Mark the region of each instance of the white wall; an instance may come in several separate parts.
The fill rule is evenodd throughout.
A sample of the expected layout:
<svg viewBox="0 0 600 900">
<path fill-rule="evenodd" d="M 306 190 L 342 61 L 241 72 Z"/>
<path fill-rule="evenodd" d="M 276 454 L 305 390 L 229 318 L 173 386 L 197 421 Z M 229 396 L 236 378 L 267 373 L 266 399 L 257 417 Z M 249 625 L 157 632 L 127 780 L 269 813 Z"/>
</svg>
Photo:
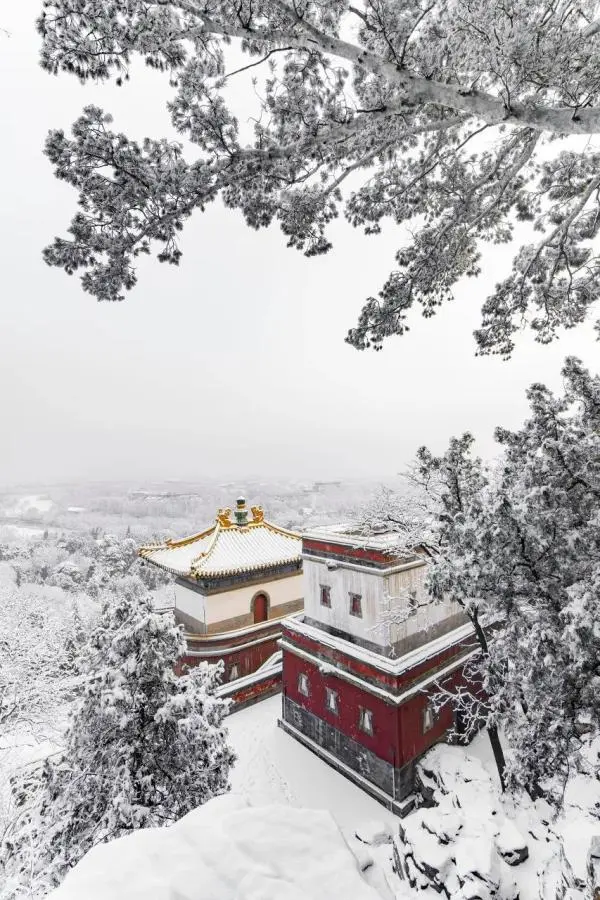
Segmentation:
<svg viewBox="0 0 600 900">
<path fill-rule="evenodd" d="M 329 568 L 326 562 L 305 557 L 303 561 L 304 585 L 304 609 L 306 614 L 313 619 L 365 640 L 382 644 L 381 636 L 376 630 L 384 591 L 384 577 L 375 571 L 355 570 L 341 567 Z M 350 602 L 349 593 L 361 594 L 362 600 L 362 619 L 349 614 Z M 320 585 L 330 586 L 331 608 L 322 606 L 320 602 Z"/>
<path fill-rule="evenodd" d="M 303 562 L 304 580 L 304 610 L 309 617 L 324 624 L 383 647 L 416 633 L 427 629 L 456 613 L 460 612 L 458 605 L 448 602 L 432 603 L 424 585 L 428 565 L 423 563 L 389 575 L 374 570 L 345 568 L 342 562 L 334 568 L 329 568 L 327 562 L 305 557 Z M 362 618 L 350 615 L 350 593 L 360 594 L 362 598 Z M 320 601 L 321 585 L 330 586 L 331 608 L 323 606 Z M 417 612 L 411 607 L 411 596 L 414 592 Z"/>
<path fill-rule="evenodd" d="M 288 577 L 249 586 L 245 586 L 216 594 L 205 596 L 183 585 L 176 585 L 176 607 L 207 626 L 224 620 L 250 614 L 252 598 L 259 592 L 266 593 L 270 601 L 270 607 L 301 600 L 303 595 L 302 573 L 299 573 Z"/>
<path fill-rule="evenodd" d="M 416 633 L 426 631 L 451 616 L 461 612 L 459 605 L 447 600 L 433 603 L 424 585 L 427 573 L 427 564 L 424 565 L 395 573 L 386 577 L 384 601 L 381 613 L 381 641 L 388 644 L 395 643 Z M 410 604 L 411 594 L 415 599 L 416 608 Z"/>
<path fill-rule="evenodd" d="M 259 592 L 266 593 L 270 600 L 270 607 L 302 599 L 303 591 L 302 574 L 298 573 L 285 578 L 242 587 L 206 597 L 206 625 L 250 613 L 250 606 L 252 598 Z"/>
<path fill-rule="evenodd" d="M 205 621 L 205 599 L 203 595 L 181 584 L 175 583 L 175 608 L 192 617 L 202 623 Z"/>
</svg>

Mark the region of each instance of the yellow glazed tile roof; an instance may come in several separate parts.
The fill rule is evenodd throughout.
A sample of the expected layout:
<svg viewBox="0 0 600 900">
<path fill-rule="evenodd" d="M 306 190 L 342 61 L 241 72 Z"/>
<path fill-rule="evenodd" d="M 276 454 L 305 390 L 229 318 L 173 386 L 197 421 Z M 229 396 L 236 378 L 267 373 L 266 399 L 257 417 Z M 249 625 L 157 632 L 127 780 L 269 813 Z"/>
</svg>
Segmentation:
<svg viewBox="0 0 600 900">
<path fill-rule="evenodd" d="M 302 541 L 299 535 L 265 522 L 261 507 L 252 507 L 252 517 L 249 521 L 244 502 L 239 501 L 234 521 L 228 509 L 219 511 L 216 524 L 207 530 L 186 538 L 140 548 L 139 555 L 147 561 L 177 575 L 199 579 L 241 574 L 288 563 L 301 561 Z"/>
</svg>

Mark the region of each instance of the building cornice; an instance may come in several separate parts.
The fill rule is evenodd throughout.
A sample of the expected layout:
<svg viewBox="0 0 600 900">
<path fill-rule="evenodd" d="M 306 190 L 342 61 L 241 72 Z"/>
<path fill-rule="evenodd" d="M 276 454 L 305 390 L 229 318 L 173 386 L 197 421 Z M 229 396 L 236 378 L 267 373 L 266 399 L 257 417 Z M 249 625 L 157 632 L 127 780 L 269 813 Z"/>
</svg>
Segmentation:
<svg viewBox="0 0 600 900">
<path fill-rule="evenodd" d="M 408 552 L 399 548 L 399 534 L 390 532 L 380 533 L 369 532 L 363 533 L 337 531 L 333 527 L 330 531 L 326 525 L 324 528 L 302 531 L 302 539 L 319 543 L 332 544 L 357 550 L 372 550 L 380 553 L 398 557 L 400 551 L 407 556 Z"/>
<path fill-rule="evenodd" d="M 284 620 L 288 621 L 301 613 L 296 613 L 273 618 L 259 623 L 254 623 L 245 627 L 225 632 L 221 632 L 209 634 L 202 634 L 184 631 L 184 638 L 191 641 L 200 642 L 204 644 L 216 643 L 225 639 L 234 639 L 247 635 L 252 635 L 276 626 L 280 626 Z"/>
<path fill-rule="evenodd" d="M 479 648 L 468 650 L 454 657 L 451 662 L 418 680 L 399 694 L 377 686 L 370 682 L 356 675 L 334 665 L 315 654 L 298 647 L 283 636 L 278 643 L 282 649 L 316 666 L 323 675 L 336 678 L 351 684 L 391 705 L 400 706 L 407 700 L 417 694 L 425 691 L 428 687 L 451 674 L 480 652 Z"/>
<path fill-rule="evenodd" d="M 272 642 L 278 640 L 278 633 L 276 632 L 239 644 L 233 645 L 229 647 L 222 647 L 214 649 L 208 649 L 199 650 L 186 648 L 184 657 L 196 657 L 200 658 L 215 657 L 221 658 L 250 648 L 270 641 Z"/>
<path fill-rule="evenodd" d="M 303 619 L 301 614 L 287 621 L 284 627 L 291 632 L 295 632 L 311 640 L 366 664 L 387 675 L 400 676 L 416 666 L 449 649 L 464 642 L 475 634 L 473 626 L 470 622 L 451 631 L 396 659 L 391 659 L 353 643 L 337 637 L 317 627 L 307 624 Z"/>
<path fill-rule="evenodd" d="M 347 557 L 343 557 L 332 554 L 329 555 L 303 550 L 302 559 L 324 564 L 328 569 L 343 569 L 364 572 L 382 577 L 388 576 L 412 569 L 422 567 L 427 564 L 426 560 L 420 558 L 410 562 L 402 563 L 389 566 L 374 565 L 366 563 L 350 562 Z"/>
<path fill-rule="evenodd" d="M 261 585 L 268 581 L 274 581 L 286 578 L 299 576 L 302 570 L 302 560 L 295 561 L 273 566 L 265 567 L 259 570 L 211 578 L 195 578 L 184 575 L 178 575 L 176 579 L 177 583 L 204 596 L 225 592 L 255 585 Z"/>
</svg>

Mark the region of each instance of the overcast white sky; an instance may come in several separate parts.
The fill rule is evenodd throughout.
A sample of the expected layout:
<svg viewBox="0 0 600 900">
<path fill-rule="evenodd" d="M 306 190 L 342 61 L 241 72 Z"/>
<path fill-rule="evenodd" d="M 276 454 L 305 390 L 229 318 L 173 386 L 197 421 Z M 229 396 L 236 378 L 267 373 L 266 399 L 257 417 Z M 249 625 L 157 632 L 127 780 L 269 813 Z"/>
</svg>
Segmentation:
<svg viewBox="0 0 600 900">
<path fill-rule="evenodd" d="M 517 426 L 526 414 L 525 387 L 537 379 L 559 388 L 561 360 L 573 352 L 596 370 L 600 349 L 588 325 L 547 348 L 522 338 L 512 361 L 475 357 L 472 332 L 488 289 L 508 271 L 506 252 L 493 248 L 485 257 L 483 277 L 460 286 L 455 302 L 429 322 L 415 315 L 410 335 L 390 340 L 381 353 L 359 353 L 343 342 L 367 295 L 378 290 L 391 267 L 400 235 L 391 227 L 381 238 L 367 238 L 342 221 L 336 225 L 334 252 L 313 261 L 288 248 L 277 227 L 257 233 L 246 228 L 240 215 L 216 205 L 189 221 L 182 240 L 184 255 L 178 270 L 149 259 L 141 262 L 138 287 L 120 304 L 100 304 L 82 292 L 78 279 L 43 264 L 40 250 L 57 234 L 64 234 L 76 206 L 76 192 L 56 180 L 41 148 L 49 127 L 68 128 L 86 103 L 97 103 L 114 114 L 116 127 L 135 137 L 172 135 L 165 106 L 170 91 L 165 77 L 138 67 L 126 88 L 83 86 L 66 75 L 54 79 L 40 70 L 34 22 L 42 0 L 21 0 L 3 5 L 0 22 L 11 34 L 0 38 L 2 204 L 0 214 L 2 326 L 0 330 L 0 483 L 93 479 L 240 477 L 252 474 L 299 477 L 370 476 L 380 479 L 401 469 L 422 443 L 441 451 L 451 435 L 472 429 L 484 454 L 494 453 L 493 426 Z"/>
</svg>

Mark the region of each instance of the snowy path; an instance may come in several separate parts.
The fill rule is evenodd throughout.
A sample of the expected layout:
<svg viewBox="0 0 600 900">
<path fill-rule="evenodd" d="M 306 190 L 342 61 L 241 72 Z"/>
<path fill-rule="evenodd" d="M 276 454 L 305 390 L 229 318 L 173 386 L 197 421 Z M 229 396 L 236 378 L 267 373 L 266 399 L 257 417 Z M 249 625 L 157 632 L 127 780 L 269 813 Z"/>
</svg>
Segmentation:
<svg viewBox="0 0 600 900">
<path fill-rule="evenodd" d="M 325 808 L 331 811 L 343 832 L 348 837 L 352 836 L 356 827 L 362 822 L 377 819 L 397 827 L 396 817 L 279 728 L 277 722 L 281 709 L 281 696 L 277 695 L 234 714 L 228 720 L 231 740 L 238 757 L 232 776 L 232 790 L 246 795 L 255 804 L 280 803 L 315 809 Z"/>
<path fill-rule="evenodd" d="M 365 823 L 375 821 L 388 823 L 394 832 L 398 829 L 398 819 L 390 812 L 288 735 L 277 724 L 281 711 L 281 695 L 277 695 L 230 716 L 228 720 L 231 742 L 238 756 L 231 778 L 232 791 L 245 795 L 254 806 L 280 804 L 311 809 L 327 809 L 332 813 L 345 838 L 353 844 L 356 828 Z M 378 891 L 383 900 L 395 900 L 385 874 L 395 882 L 396 897 L 414 896 L 410 890 L 403 894 L 401 889 L 407 889 L 391 875 L 391 845 L 370 849 L 376 864 L 364 873 L 365 880 Z"/>
</svg>

